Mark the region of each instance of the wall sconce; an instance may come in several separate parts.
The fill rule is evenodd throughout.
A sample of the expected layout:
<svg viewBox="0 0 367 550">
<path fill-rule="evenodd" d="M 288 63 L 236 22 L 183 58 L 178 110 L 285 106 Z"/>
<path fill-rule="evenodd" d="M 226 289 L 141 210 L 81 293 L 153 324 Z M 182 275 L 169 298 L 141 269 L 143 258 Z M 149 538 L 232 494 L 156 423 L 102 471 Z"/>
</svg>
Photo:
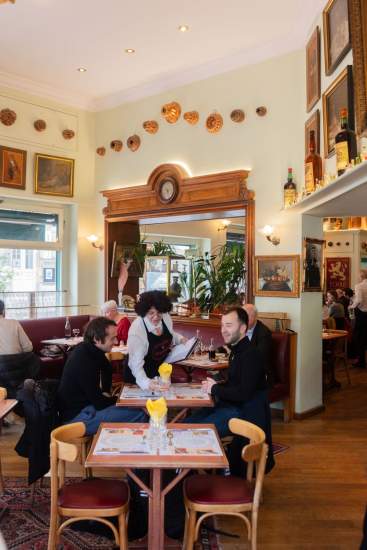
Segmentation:
<svg viewBox="0 0 367 550">
<path fill-rule="evenodd" d="M 267 225 L 263 227 L 261 231 L 265 235 L 266 239 L 274 245 L 276 246 L 277 245 L 280 243 L 280 238 L 276 236 L 275 236 L 273 227 L 269 225 Z"/>
<path fill-rule="evenodd" d="M 228 220 L 222 220 L 220 224 L 218 225 L 217 230 L 218 232 L 224 230 L 226 230 L 230 224 L 230 221 Z"/>
<path fill-rule="evenodd" d="M 102 244 L 99 245 L 95 244 L 99 241 L 99 237 L 93 234 L 90 235 L 85 238 L 90 242 L 93 247 L 99 249 L 101 252 L 104 248 Z"/>
</svg>

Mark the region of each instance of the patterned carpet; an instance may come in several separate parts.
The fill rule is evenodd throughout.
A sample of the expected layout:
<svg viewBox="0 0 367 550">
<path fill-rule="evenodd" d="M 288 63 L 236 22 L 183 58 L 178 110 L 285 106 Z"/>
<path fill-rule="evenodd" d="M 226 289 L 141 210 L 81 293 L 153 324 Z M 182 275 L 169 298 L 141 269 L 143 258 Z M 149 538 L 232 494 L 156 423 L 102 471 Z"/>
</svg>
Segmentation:
<svg viewBox="0 0 367 550">
<path fill-rule="evenodd" d="M 8 507 L 0 522 L 0 528 L 9 550 L 46 550 L 47 546 L 49 522 L 50 492 L 48 487 L 36 488 L 34 503 L 32 504 L 31 489 L 27 487 L 25 478 L 7 478 L 5 482 L 5 492 L 0 499 L 0 508 Z M 111 550 L 115 547 L 112 541 L 104 536 L 65 529 L 61 538 L 58 550 Z M 201 545 L 197 546 L 202 550 L 221 550 L 217 535 L 202 528 L 201 533 Z M 129 543 L 129 548 L 136 549 L 143 547 L 137 543 Z M 45 485 L 49 481 L 45 479 Z"/>
</svg>

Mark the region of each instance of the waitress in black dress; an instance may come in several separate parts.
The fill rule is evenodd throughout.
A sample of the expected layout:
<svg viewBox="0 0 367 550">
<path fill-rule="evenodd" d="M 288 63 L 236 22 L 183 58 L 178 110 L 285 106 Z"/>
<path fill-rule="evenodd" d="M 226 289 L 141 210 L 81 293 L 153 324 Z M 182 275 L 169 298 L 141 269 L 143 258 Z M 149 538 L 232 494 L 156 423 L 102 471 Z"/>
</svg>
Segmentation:
<svg viewBox="0 0 367 550">
<path fill-rule="evenodd" d="M 129 357 L 128 365 L 124 377 L 126 383 L 135 383 L 145 390 L 152 390 L 157 389 L 154 377 L 158 376 L 158 369 L 165 359 L 174 345 L 185 342 L 186 338 L 174 332 L 172 320 L 169 314 L 172 308 L 171 300 L 164 291 L 149 291 L 141 294 L 140 299 L 135 308 L 138 317 L 132 324 L 129 331 L 127 344 Z"/>
</svg>

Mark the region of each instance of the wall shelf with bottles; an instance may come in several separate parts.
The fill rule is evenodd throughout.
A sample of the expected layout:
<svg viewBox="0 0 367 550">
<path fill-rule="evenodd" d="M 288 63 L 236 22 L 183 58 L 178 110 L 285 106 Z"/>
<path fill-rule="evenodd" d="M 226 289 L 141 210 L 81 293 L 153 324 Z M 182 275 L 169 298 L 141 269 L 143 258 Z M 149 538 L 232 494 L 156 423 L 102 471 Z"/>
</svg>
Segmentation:
<svg viewBox="0 0 367 550">
<path fill-rule="evenodd" d="M 349 169 L 342 175 L 336 178 L 326 185 L 318 189 L 311 194 L 302 199 L 295 204 L 284 209 L 285 211 L 305 213 L 310 212 L 325 203 L 342 195 L 362 185 L 367 185 L 367 161 L 365 161 Z M 361 210 L 365 210 L 365 204 L 361 204 Z M 361 215 L 365 214 L 361 211 Z"/>
</svg>

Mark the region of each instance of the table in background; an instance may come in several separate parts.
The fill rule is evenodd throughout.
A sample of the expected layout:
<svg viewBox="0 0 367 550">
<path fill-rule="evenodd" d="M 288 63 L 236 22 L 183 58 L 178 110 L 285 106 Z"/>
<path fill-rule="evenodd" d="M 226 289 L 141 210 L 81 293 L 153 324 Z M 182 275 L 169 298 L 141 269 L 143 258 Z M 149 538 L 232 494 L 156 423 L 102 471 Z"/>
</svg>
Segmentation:
<svg viewBox="0 0 367 550">
<path fill-rule="evenodd" d="M 82 336 L 76 336 L 78 337 L 62 338 L 46 339 L 41 341 L 42 344 L 49 345 L 54 345 L 58 347 L 63 355 L 66 357 L 68 352 L 69 351 L 84 340 Z"/>
<path fill-rule="evenodd" d="M 327 371 L 329 375 L 329 379 L 328 383 L 324 383 L 324 390 L 327 391 L 334 388 L 340 388 L 341 386 L 340 382 L 336 379 L 335 374 L 335 347 L 339 340 L 344 338 L 346 347 L 348 336 L 348 332 L 343 330 L 333 330 L 322 330 L 323 355 L 324 353 L 326 358 Z"/>
<path fill-rule="evenodd" d="M 136 437 L 147 435 L 148 424 L 128 423 L 107 423 L 100 426 L 87 457 L 85 465 L 92 468 L 98 467 L 109 468 L 124 468 L 128 474 L 142 490 L 148 494 L 149 500 L 149 509 L 148 546 L 149 550 L 163 550 L 165 541 L 164 530 L 164 500 L 166 495 L 180 480 L 184 478 L 191 469 L 224 468 L 228 467 L 228 462 L 221 443 L 214 425 L 210 424 L 167 424 L 167 432 L 206 430 L 213 433 L 220 452 L 211 454 L 186 454 L 184 449 L 180 449 L 181 452 L 167 455 L 152 454 L 141 450 L 129 453 L 128 449 L 121 451 L 119 455 L 111 453 L 102 455 L 94 452 L 103 429 L 111 430 L 111 437 L 117 437 L 121 440 L 121 430 L 136 431 Z M 175 477 L 166 487 L 162 488 L 162 469 L 181 469 Z M 135 469 L 151 469 L 151 486 L 147 487 L 143 481 L 132 470 Z"/>
<path fill-rule="evenodd" d="M 201 356 L 197 357 L 193 356 L 188 359 L 177 362 L 176 364 L 181 367 L 184 368 L 189 378 L 190 383 L 192 380 L 192 374 L 195 369 L 210 371 L 219 371 L 224 370 L 228 368 L 228 360 L 221 360 L 215 361 L 209 360 L 207 356 Z"/>
<path fill-rule="evenodd" d="M 143 390 L 135 385 L 125 384 L 122 389 L 120 396 L 116 403 L 117 406 L 124 406 L 145 408 L 147 399 L 157 399 L 163 396 L 166 401 L 168 407 L 183 408 L 170 422 L 173 423 L 184 417 L 188 408 L 214 407 L 213 398 L 208 394 L 203 394 L 201 390 L 201 384 L 179 383 L 176 384 L 172 384 L 168 392 L 158 392 L 147 390 Z M 139 396 L 129 397 L 123 397 L 124 388 L 131 388 L 134 392 L 139 394 Z M 190 388 L 197 390 L 197 394 L 192 397 L 188 397 L 184 396 L 184 388 Z"/>
</svg>

